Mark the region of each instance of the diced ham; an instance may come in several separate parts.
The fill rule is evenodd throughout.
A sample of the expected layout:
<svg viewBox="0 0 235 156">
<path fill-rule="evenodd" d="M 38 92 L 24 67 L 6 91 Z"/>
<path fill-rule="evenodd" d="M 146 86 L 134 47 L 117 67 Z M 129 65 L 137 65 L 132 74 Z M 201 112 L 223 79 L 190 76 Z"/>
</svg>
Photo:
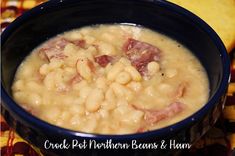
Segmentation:
<svg viewBox="0 0 235 156">
<path fill-rule="evenodd" d="M 43 48 L 39 49 L 39 57 L 43 59 L 43 60 L 47 60 L 49 61 L 54 58 L 59 59 L 64 59 L 68 56 L 64 55 L 63 51 L 65 47 L 68 43 L 71 43 L 81 48 L 85 48 L 86 43 L 85 40 L 80 40 L 70 41 L 62 37 L 57 37 L 53 39 L 48 41 L 46 44 L 42 45 L 42 47 Z"/>
<path fill-rule="evenodd" d="M 185 107 L 183 103 L 179 102 L 174 102 L 172 103 L 166 107 L 160 110 L 145 109 L 139 108 L 133 105 L 134 108 L 138 110 L 143 111 L 145 113 L 144 117 L 145 123 L 136 131 L 139 132 L 144 132 L 146 129 L 146 127 L 152 124 L 154 124 L 160 121 L 165 119 L 170 118 L 183 111 Z"/>
<path fill-rule="evenodd" d="M 147 69 L 146 67 L 149 62 L 155 61 L 159 61 L 160 59 L 160 50 L 156 47 L 150 44 L 136 40 L 132 38 L 130 38 L 124 43 L 123 48 L 123 50 L 132 64 L 141 74 L 141 75 L 145 75 L 147 71 Z"/>
<path fill-rule="evenodd" d="M 65 38 L 58 36 L 60 37 L 57 37 L 51 40 L 44 45 L 45 48 L 51 48 L 64 49 L 65 46 L 69 43 L 71 43 L 81 48 L 84 48 L 86 44 L 86 41 L 82 39 L 74 40 L 72 41 Z"/>
<path fill-rule="evenodd" d="M 60 49 L 55 48 L 45 49 L 43 48 L 39 51 L 42 55 L 42 53 L 45 54 L 42 59 L 47 58 L 49 61 L 54 58 L 57 59 L 65 59 L 67 56 L 62 53 L 64 52 Z"/>
<path fill-rule="evenodd" d="M 68 44 L 69 42 L 67 40 L 61 37 L 57 37 L 53 39 L 48 41 L 46 44 L 42 45 L 42 47 L 43 48 L 39 49 L 39 58 L 40 56 L 43 60 L 47 60 L 49 61 L 54 58 L 59 59 L 63 59 L 67 57 L 67 56 L 63 54 L 63 50 L 67 43 Z"/>
<path fill-rule="evenodd" d="M 38 54 L 39 58 L 40 58 L 45 61 L 49 62 L 50 61 L 45 52 L 46 49 L 44 48 L 42 48 L 38 50 Z"/>
<path fill-rule="evenodd" d="M 164 119 L 172 117 L 179 113 L 184 109 L 184 105 L 182 103 L 178 102 L 175 102 L 169 105 L 165 108 L 161 110 L 147 110 L 145 113 L 145 120 L 149 123 L 151 124 L 154 123 L 158 122 Z"/>
<path fill-rule="evenodd" d="M 82 39 L 79 40 L 71 41 L 72 43 L 79 47 L 84 49 L 85 47 L 86 49 L 86 41 Z"/>
<path fill-rule="evenodd" d="M 106 67 L 108 63 L 110 63 L 114 58 L 112 56 L 106 55 L 103 55 L 95 57 L 95 62 L 97 63 L 102 67 Z"/>
<path fill-rule="evenodd" d="M 41 46 L 43 47 L 41 48 L 48 49 L 55 48 L 59 49 L 63 49 L 69 42 L 69 41 L 62 37 L 59 36 L 55 38 L 50 40 Z"/>
</svg>

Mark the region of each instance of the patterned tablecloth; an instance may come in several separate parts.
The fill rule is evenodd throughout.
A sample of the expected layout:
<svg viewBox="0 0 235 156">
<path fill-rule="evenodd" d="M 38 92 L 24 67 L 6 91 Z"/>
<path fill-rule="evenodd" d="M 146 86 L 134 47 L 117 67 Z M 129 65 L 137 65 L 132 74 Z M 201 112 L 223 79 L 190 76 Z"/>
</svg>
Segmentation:
<svg viewBox="0 0 235 156">
<path fill-rule="evenodd" d="M 196 143 L 189 151 L 185 151 L 182 155 L 200 156 L 207 155 L 220 156 L 224 156 L 235 155 L 235 94 L 235 49 L 230 52 L 231 64 L 231 70 L 232 76 L 227 95 L 228 95 L 225 108 L 223 113 L 213 128 Z M 10 156 L 14 155 L 33 156 L 43 155 L 40 150 L 34 147 L 18 136 L 6 123 L 2 117 L 0 117 L 1 127 L 0 137 L 1 155 L 4 156 Z M 0 17 L 1 30 L 3 31 L 5 27 L 11 23 L 15 18 L 19 16 L 25 11 L 47 0 L 0 0 L 1 4 L 1 19 Z"/>
</svg>

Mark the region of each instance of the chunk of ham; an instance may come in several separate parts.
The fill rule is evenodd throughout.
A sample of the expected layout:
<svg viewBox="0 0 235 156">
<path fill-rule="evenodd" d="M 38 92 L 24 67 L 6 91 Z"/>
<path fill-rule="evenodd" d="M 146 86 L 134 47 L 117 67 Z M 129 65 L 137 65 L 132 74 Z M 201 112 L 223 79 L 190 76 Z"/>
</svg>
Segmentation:
<svg viewBox="0 0 235 156">
<path fill-rule="evenodd" d="M 71 41 L 70 42 L 81 48 L 85 49 L 86 47 L 86 41 L 82 39 L 79 40 Z"/>
<path fill-rule="evenodd" d="M 152 124 L 154 124 L 162 120 L 173 117 L 184 110 L 185 106 L 183 103 L 179 102 L 174 102 L 172 103 L 166 107 L 160 110 L 149 109 L 145 109 L 139 108 L 133 105 L 134 108 L 138 110 L 143 111 L 145 113 L 144 118 L 145 122 L 143 127 L 142 125 L 137 131 L 137 132 L 141 132 L 145 131 L 146 127 Z"/>
<path fill-rule="evenodd" d="M 95 62 L 97 63 L 102 67 L 106 67 L 108 64 L 109 63 L 112 61 L 113 61 L 114 58 L 112 56 L 106 55 L 103 55 L 95 57 Z"/>
<path fill-rule="evenodd" d="M 184 105 L 182 103 L 178 102 L 173 102 L 175 103 L 172 103 L 165 108 L 161 110 L 146 110 L 145 113 L 145 119 L 148 123 L 152 124 L 160 121 L 164 119 L 172 117 L 179 113 L 184 109 Z"/>
<path fill-rule="evenodd" d="M 47 49 L 53 48 L 62 49 L 70 42 L 68 40 L 62 37 L 57 37 L 55 38 L 51 40 L 49 40 L 49 42 L 48 42 L 42 46 Z"/>
<path fill-rule="evenodd" d="M 52 59 L 65 59 L 67 56 L 63 54 L 63 52 L 59 49 L 55 48 L 51 48 L 47 49 L 45 48 L 43 48 L 39 50 L 39 57 L 41 57 L 41 59 L 49 61 Z"/>
<path fill-rule="evenodd" d="M 49 61 L 54 58 L 57 59 L 65 59 L 67 57 L 63 52 L 64 49 L 67 44 L 70 43 L 74 44 L 79 47 L 81 48 L 85 48 L 85 44 L 86 44 L 85 40 L 79 40 L 71 41 L 59 36 L 60 37 L 53 38 L 55 39 L 50 40 L 45 44 L 43 44 L 41 49 L 39 49 L 39 58 L 40 56 L 43 60 L 47 60 Z"/>
<path fill-rule="evenodd" d="M 124 44 L 123 46 L 123 50 L 128 58 L 131 62 L 134 67 L 139 71 L 141 75 L 146 75 L 147 73 L 147 64 L 150 62 L 155 61 L 159 61 L 160 59 L 160 50 L 156 47 L 152 45 L 151 44 L 136 40 L 132 38 L 129 38 Z"/>
<path fill-rule="evenodd" d="M 54 58 L 59 59 L 63 59 L 67 57 L 67 56 L 63 54 L 63 50 L 66 45 L 66 44 L 70 43 L 68 41 L 61 37 L 59 37 L 48 41 L 46 44 L 43 44 L 41 49 L 39 49 L 39 58 L 40 56 L 43 60 L 47 60 L 49 61 Z"/>
</svg>

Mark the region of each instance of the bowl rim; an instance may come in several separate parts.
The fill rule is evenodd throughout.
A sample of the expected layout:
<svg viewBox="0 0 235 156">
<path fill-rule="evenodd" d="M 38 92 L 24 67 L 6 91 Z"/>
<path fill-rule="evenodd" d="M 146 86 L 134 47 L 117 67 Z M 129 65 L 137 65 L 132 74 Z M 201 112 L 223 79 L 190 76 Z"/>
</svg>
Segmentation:
<svg viewBox="0 0 235 156">
<path fill-rule="evenodd" d="M 138 139 L 142 139 L 146 137 L 160 137 L 165 136 L 168 134 L 173 134 L 179 130 L 184 128 L 189 125 L 194 123 L 201 119 L 211 108 L 215 107 L 216 103 L 219 99 L 225 92 L 227 89 L 230 77 L 230 61 L 225 47 L 221 40 L 214 30 L 205 22 L 202 19 L 191 12 L 177 5 L 167 1 L 159 0 L 127 0 L 133 2 L 141 2 L 152 3 L 152 5 L 158 5 L 165 8 L 165 9 L 181 15 L 190 20 L 195 24 L 201 29 L 208 34 L 208 35 L 212 40 L 220 53 L 220 55 L 223 65 L 223 74 L 220 84 L 215 93 L 205 105 L 200 109 L 196 112 L 184 119 L 180 121 L 169 126 L 154 130 L 141 133 L 126 134 L 116 135 L 96 134 L 76 131 L 67 129 L 53 125 L 34 116 L 29 113 L 13 101 L 13 99 L 7 93 L 5 90 L 1 79 L 1 97 L 4 103 L 3 104 L 7 110 L 11 110 L 14 116 L 23 119 L 26 125 L 30 126 L 34 129 L 46 129 L 52 132 L 57 132 L 61 134 L 76 137 L 76 136 L 91 139 L 103 140 L 108 138 L 113 139 L 121 140 Z M 51 6 L 56 7 L 65 3 L 75 2 L 77 0 L 54 0 L 52 1 L 48 1 L 39 5 L 32 9 L 24 13 L 14 21 L 2 32 L 1 39 L 1 43 L 5 41 L 16 28 L 22 23 L 29 18 L 39 15 L 46 9 L 50 9 Z"/>
</svg>

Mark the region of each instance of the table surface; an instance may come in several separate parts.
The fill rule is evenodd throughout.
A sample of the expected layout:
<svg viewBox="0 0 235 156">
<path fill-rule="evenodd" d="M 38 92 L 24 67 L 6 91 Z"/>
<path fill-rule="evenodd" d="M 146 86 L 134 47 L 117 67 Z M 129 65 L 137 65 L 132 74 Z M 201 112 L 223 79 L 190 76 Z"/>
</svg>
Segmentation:
<svg viewBox="0 0 235 156">
<path fill-rule="evenodd" d="M 228 89 L 226 105 L 223 113 L 213 128 L 202 137 L 189 151 L 185 151 L 182 155 L 186 155 L 201 156 L 205 155 L 222 156 L 235 155 L 235 102 L 235 48 L 230 52 L 231 64 L 231 82 Z M 6 155 L 10 156 L 13 155 L 19 155 L 32 156 L 43 155 L 40 150 L 34 147 L 18 136 L 7 124 L 2 117 L 0 117 L 1 127 L 0 137 L 1 155 L 5 156 Z M 19 16 L 25 11 L 47 0 L 1 0 L 1 16 L 0 21 L 1 27 L 1 31 L 3 31 L 5 27 L 11 23 L 15 18 Z"/>
</svg>

